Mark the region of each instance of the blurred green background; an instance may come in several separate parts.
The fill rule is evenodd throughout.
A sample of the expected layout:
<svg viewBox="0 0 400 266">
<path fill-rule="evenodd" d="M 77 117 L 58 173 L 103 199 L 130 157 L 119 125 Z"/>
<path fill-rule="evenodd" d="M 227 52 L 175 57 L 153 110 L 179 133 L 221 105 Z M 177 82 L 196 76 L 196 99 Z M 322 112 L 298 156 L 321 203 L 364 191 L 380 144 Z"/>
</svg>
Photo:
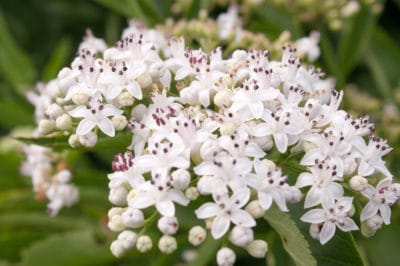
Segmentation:
<svg viewBox="0 0 400 266">
<path fill-rule="evenodd" d="M 211 17 L 226 9 L 228 1 L 178 1 L 181 5 L 180 13 L 171 13 L 172 0 L 122 0 L 118 1 L 108 0 L 85 1 L 79 0 L 26 0 L 22 1 L 0 0 L 0 135 L 1 139 L 0 146 L 0 265 L 133 265 L 139 263 L 146 265 L 171 265 L 181 261 L 179 251 L 172 256 L 160 255 L 156 248 L 149 254 L 143 255 L 133 252 L 121 259 L 114 258 L 107 247 L 116 235 L 107 231 L 108 191 L 106 173 L 110 171 L 111 154 L 104 152 L 76 152 L 68 155 L 75 172 L 74 182 L 79 186 L 81 197 L 79 204 L 70 208 L 63 209 L 57 217 L 49 218 L 45 211 L 46 202 L 35 201 L 29 178 L 19 175 L 19 165 L 23 158 L 18 152 L 18 145 L 8 136 L 22 126 L 34 127 L 33 108 L 25 98 L 24 93 L 33 87 L 38 80 L 47 81 L 55 77 L 58 71 L 72 60 L 86 28 L 91 28 L 96 36 L 103 37 L 110 46 L 119 39 L 122 29 L 127 26 L 127 18 L 140 18 L 150 26 L 162 23 L 167 17 L 191 19 L 196 17 L 201 8 L 208 9 Z M 400 137 L 400 127 L 398 110 L 400 100 L 400 0 L 394 1 L 364 1 L 359 12 L 349 18 L 340 18 L 342 25 L 337 29 L 332 29 L 328 17 L 320 7 L 319 1 L 298 1 L 315 3 L 316 7 L 290 3 L 295 1 L 267 1 L 256 8 L 247 8 L 243 28 L 266 34 L 273 41 L 284 30 L 290 30 L 294 39 L 307 35 L 312 30 L 320 30 L 322 54 L 317 64 L 327 75 L 336 77 L 338 88 L 346 90 L 343 108 L 355 114 L 369 115 L 377 128 L 377 134 L 387 138 L 394 151 L 385 158 L 396 179 L 400 176 Z M 368 265 L 397 265 L 400 260 L 398 249 L 400 233 L 400 212 L 397 205 L 393 213 L 391 226 L 386 226 L 370 239 L 365 239 L 358 231 L 354 235 Z M 251 260 L 252 264 L 266 265 L 262 260 Z M 210 265 L 214 265 L 214 258 L 210 257 Z M 307 12 L 316 13 L 306 18 Z M 248 264 L 245 259 L 237 263 Z M 370 3 L 377 4 L 375 11 Z M 291 264 L 290 260 L 286 258 L 285 263 Z"/>
</svg>

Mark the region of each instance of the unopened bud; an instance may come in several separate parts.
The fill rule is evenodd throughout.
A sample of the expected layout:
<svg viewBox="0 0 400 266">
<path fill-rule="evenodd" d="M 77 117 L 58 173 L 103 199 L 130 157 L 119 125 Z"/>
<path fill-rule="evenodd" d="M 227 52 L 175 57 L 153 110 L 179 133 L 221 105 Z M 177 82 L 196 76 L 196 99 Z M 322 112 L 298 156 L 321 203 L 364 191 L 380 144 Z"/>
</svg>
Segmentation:
<svg viewBox="0 0 400 266">
<path fill-rule="evenodd" d="M 56 122 L 56 126 L 59 130 L 66 131 L 70 130 L 72 127 L 72 119 L 70 115 L 66 114 L 63 114 L 58 117 L 57 116 Z"/>
<path fill-rule="evenodd" d="M 268 245 L 266 241 L 260 240 L 253 240 L 246 248 L 246 249 L 250 255 L 256 258 L 264 258 L 268 250 Z"/>
<path fill-rule="evenodd" d="M 195 226 L 190 229 L 188 237 L 189 243 L 190 243 L 195 246 L 197 246 L 204 242 L 204 241 L 206 237 L 206 231 L 203 227 L 199 226 Z"/>
<path fill-rule="evenodd" d="M 111 120 L 114 126 L 116 131 L 120 131 L 124 129 L 127 126 L 128 122 L 125 116 L 121 115 L 113 116 Z"/>
<path fill-rule="evenodd" d="M 356 191 L 361 191 L 365 189 L 367 187 L 368 183 L 367 179 L 364 177 L 357 175 L 351 178 L 349 182 L 350 188 Z"/>
<path fill-rule="evenodd" d="M 158 224 L 157 224 L 160 231 L 164 234 L 166 234 L 171 235 L 176 233 L 179 228 L 179 224 L 177 218 L 175 217 L 169 217 L 163 216 L 165 217 L 161 217 L 158 221 Z"/>
<path fill-rule="evenodd" d="M 160 239 L 158 243 L 158 248 L 159 246 L 160 251 L 166 254 L 170 254 L 171 253 L 177 249 L 177 242 L 175 238 L 169 235 L 163 235 Z"/>
<path fill-rule="evenodd" d="M 68 144 L 73 148 L 77 148 L 76 147 L 80 146 L 79 138 L 80 137 L 75 134 L 73 134 L 71 135 L 70 136 L 68 140 Z"/>
<path fill-rule="evenodd" d="M 143 253 L 148 251 L 151 250 L 151 249 L 153 245 L 152 241 L 150 237 L 146 235 L 141 235 L 137 240 L 136 247 L 138 250 L 138 251 Z"/>
<path fill-rule="evenodd" d="M 218 266 L 230 266 L 234 264 L 236 260 L 236 256 L 232 249 L 226 247 L 222 247 L 217 253 L 217 262 Z"/>
<path fill-rule="evenodd" d="M 253 230 L 247 227 L 239 226 L 235 226 L 232 230 L 229 238 L 232 243 L 237 246 L 244 247 L 242 246 L 247 246 L 253 239 L 254 237 Z"/>
<path fill-rule="evenodd" d="M 55 131 L 55 125 L 54 121 L 52 121 L 45 119 L 43 119 L 39 121 L 38 130 L 41 135 L 47 135 Z"/>
<path fill-rule="evenodd" d="M 258 219 L 256 218 L 261 218 L 265 213 L 265 209 L 263 208 L 258 200 L 252 200 L 245 208 L 245 209 L 253 218 Z"/>
<path fill-rule="evenodd" d="M 196 187 L 189 187 L 187 190 L 186 188 L 185 195 L 188 199 L 192 201 L 196 200 L 199 196 L 199 192 Z"/>
<path fill-rule="evenodd" d="M 133 228 L 137 228 L 142 226 L 144 222 L 144 216 L 142 211 L 141 210 L 129 207 L 122 213 L 122 223 L 128 227 Z"/>
</svg>

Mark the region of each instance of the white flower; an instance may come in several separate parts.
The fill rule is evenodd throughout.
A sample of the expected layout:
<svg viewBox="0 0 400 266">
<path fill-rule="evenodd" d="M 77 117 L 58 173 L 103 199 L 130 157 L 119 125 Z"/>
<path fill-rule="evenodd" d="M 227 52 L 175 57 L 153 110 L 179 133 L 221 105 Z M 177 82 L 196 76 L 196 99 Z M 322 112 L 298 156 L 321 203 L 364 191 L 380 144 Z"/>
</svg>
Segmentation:
<svg viewBox="0 0 400 266">
<path fill-rule="evenodd" d="M 301 56 L 306 55 L 308 60 L 311 62 L 315 61 L 319 56 L 320 54 L 320 49 L 318 45 L 318 43 L 320 39 L 320 33 L 315 31 L 312 31 L 309 36 L 301 38 L 298 40 L 296 42 L 297 53 Z"/>
<path fill-rule="evenodd" d="M 349 197 L 343 197 L 335 201 L 330 200 L 326 200 L 322 201 L 322 205 L 323 209 L 313 209 L 304 214 L 300 219 L 305 222 L 316 224 L 323 223 L 320 234 L 320 241 L 322 245 L 326 243 L 335 235 L 336 226 L 343 231 L 347 232 L 353 230 L 358 230 L 358 227 L 351 218 L 348 217 L 351 209 L 352 203 L 353 198 Z"/>
<path fill-rule="evenodd" d="M 112 121 L 107 117 L 112 116 L 120 115 L 124 112 L 111 104 L 104 104 L 100 102 L 96 101 L 91 101 L 90 105 L 84 106 L 79 106 L 69 112 L 72 117 L 83 118 L 79 123 L 76 132 L 77 135 L 84 135 L 90 132 L 97 125 L 103 133 L 111 137 L 115 136 L 115 129 Z"/>
<path fill-rule="evenodd" d="M 228 230 L 231 222 L 236 225 L 240 225 L 246 227 L 252 227 L 256 225 L 256 223 L 249 213 L 242 209 L 242 208 L 248 201 L 250 197 L 250 193 L 249 189 L 242 189 L 242 190 L 234 192 L 230 198 L 226 192 L 217 192 L 213 193 L 213 198 L 215 202 L 211 203 L 211 202 L 206 203 L 199 207 L 195 212 L 196 216 L 200 219 L 215 217 L 212 223 L 211 233 L 214 238 L 217 239 L 221 238 Z"/>
<path fill-rule="evenodd" d="M 362 211 L 360 217 L 361 221 L 367 220 L 375 216 L 379 212 L 385 224 L 390 224 L 390 220 L 391 212 L 390 206 L 397 202 L 400 197 L 400 184 L 392 183 L 392 178 L 385 178 L 379 182 L 375 188 L 369 184 L 361 193 L 370 200 L 369 201 Z"/>
</svg>

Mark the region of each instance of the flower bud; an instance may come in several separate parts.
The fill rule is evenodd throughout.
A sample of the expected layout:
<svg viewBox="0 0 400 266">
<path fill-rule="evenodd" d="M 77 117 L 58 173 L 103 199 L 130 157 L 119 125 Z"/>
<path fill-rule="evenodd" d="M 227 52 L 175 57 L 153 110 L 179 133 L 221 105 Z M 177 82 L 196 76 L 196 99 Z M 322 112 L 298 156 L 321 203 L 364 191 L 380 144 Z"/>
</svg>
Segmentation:
<svg viewBox="0 0 400 266">
<path fill-rule="evenodd" d="M 162 216 L 158 221 L 158 227 L 160 231 L 164 234 L 166 234 L 171 235 L 176 233 L 179 228 L 179 224 L 177 218 L 175 217 L 170 217 Z"/>
<path fill-rule="evenodd" d="M 82 145 L 89 148 L 95 146 L 97 142 L 97 134 L 93 132 L 90 132 L 84 135 L 80 136 L 79 137 L 79 141 L 81 144 Z"/>
<path fill-rule="evenodd" d="M 383 220 L 381 216 L 380 215 L 376 215 L 366 221 L 366 225 L 372 230 L 375 231 L 379 230 L 382 226 L 383 224 Z"/>
<path fill-rule="evenodd" d="M 66 131 L 70 130 L 72 127 L 72 119 L 70 115 L 66 114 L 63 114 L 58 117 L 57 116 L 56 122 L 56 126 L 59 130 Z"/>
<path fill-rule="evenodd" d="M 122 222 L 122 216 L 119 214 L 115 214 L 117 215 L 114 215 L 109 219 L 108 226 L 110 230 L 114 232 L 118 232 L 123 231 L 126 227 Z"/>
<path fill-rule="evenodd" d="M 135 247 L 138 237 L 136 233 L 128 230 L 124 230 L 126 231 L 122 231 L 118 236 L 118 241 L 119 241 L 121 246 L 126 250 L 131 249 L 134 245 Z"/>
<path fill-rule="evenodd" d="M 127 195 L 126 200 L 128 202 L 132 200 L 136 197 L 136 193 L 137 194 L 135 189 L 131 189 Z"/>
<path fill-rule="evenodd" d="M 266 241 L 260 240 L 253 240 L 246 248 L 246 249 L 250 255 L 256 258 L 264 258 L 268 250 L 268 245 Z"/>
<path fill-rule="evenodd" d="M 218 106 L 219 107 L 225 107 L 225 108 L 230 106 L 232 102 L 231 99 L 232 96 L 230 92 L 226 90 L 224 90 L 215 94 L 214 99 L 214 104 Z"/>
<path fill-rule="evenodd" d="M 229 238 L 232 243 L 237 246 L 244 247 L 242 246 L 246 246 L 254 239 L 253 230 L 247 227 L 239 226 L 235 226 L 232 230 Z"/>
<path fill-rule="evenodd" d="M 53 103 L 47 107 L 45 113 L 48 116 L 52 119 L 55 119 L 64 113 L 64 112 L 61 106 L 60 105 L 56 103 Z"/>
<path fill-rule="evenodd" d="M 245 208 L 245 209 L 253 218 L 258 219 L 256 218 L 261 218 L 265 213 L 265 209 L 263 208 L 258 200 L 252 200 Z"/>
<path fill-rule="evenodd" d="M 120 215 L 124 212 L 125 208 L 118 207 L 115 207 L 111 208 L 108 212 L 108 216 L 109 220 L 115 215 Z"/>
<path fill-rule="evenodd" d="M 110 189 L 109 194 L 109 198 L 108 196 L 109 201 L 115 205 L 126 205 L 126 199 L 128 192 L 125 187 L 121 186 L 117 186 Z"/>
<path fill-rule="evenodd" d="M 125 116 L 122 115 L 113 116 L 111 120 L 114 126 L 116 131 L 120 131 L 124 129 L 128 123 L 128 122 Z"/>
<path fill-rule="evenodd" d="M 145 88 L 152 84 L 152 79 L 150 75 L 146 72 L 145 72 L 142 74 L 136 79 L 139 84 L 141 88 Z"/>
<path fill-rule="evenodd" d="M 188 199 L 192 201 L 196 200 L 199 196 L 199 192 L 197 188 L 195 187 L 189 187 L 187 190 L 186 188 L 185 195 Z"/>
<path fill-rule="evenodd" d="M 73 148 L 75 148 L 79 146 L 80 144 L 79 140 L 79 136 L 75 135 L 77 134 L 74 134 L 70 135 L 70 136 L 68 140 L 68 144 Z"/>
<path fill-rule="evenodd" d="M 171 253 L 177 249 L 177 242 L 175 238 L 169 235 L 163 235 L 160 239 L 158 243 L 158 248 L 159 246 L 160 251 L 166 254 L 170 254 Z"/>
<path fill-rule="evenodd" d="M 233 134 L 236 129 L 236 127 L 234 123 L 230 122 L 226 122 L 220 126 L 220 131 L 221 135 L 225 135 L 229 136 Z"/>
<path fill-rule="evenodd" d="M 55 131 L 55 125 L 54 121 L 49 120 L 45 119 L 43 119 L 39 121 L 38 130 L 41 135 L 47 135 Z"/>
<path fill-rule="evenodd" d="M 176 189 L 183 190 L 187 188 L 190 183 L 190 173 L 186 170 L 182 169 L 178 169 L 172 173 L 172 186 L 176 188 Z"/>
<path fill-rule="evenodd" d="M 300 190 L 296 187 L 288 187 L 284 192 L 285 197 L 286 201 L 286 202 L 291 203 L 296 203 L 300 201 L 302 197 L 302 194 Z"/>
<path fill-rule="evenodd" d="M 274 171 L 276 169 L 276 165 L 275 162 L 274 162 L 271 160 L 267 159 L 263 159 L 262 161 L 261 159 L 261 164 L 262 162 L 269 171 Z"/>
<path fill-rule="evenodd" d="M 129 92 L 125 91 L 124 91 L 117 97 L 117 101 L 120 105 L 124 107 L 128 106 L 132 106 L 134 102 L 134 98 L 133 97 Z"/>
<path fill-rule="evenodd" d="M 123 246 L 121 242 L 122 241 L 116 240 L 111 243 L 110 248 L 111 251 L 114 256 L 119 258 L 120 257 L 124 254 L 126 250 Z"/>
<path fill-rule="evenodd" d="M 321 225 L 319 224 L 312 223 L 310 226 L 309 231 L 310 235 L 313 239 L 318 240 L 320 239 L 320 235 Z"/>
<path fill-rule="evenodd" d="M 72 95 L 72 102 L 77 105 L 87 105 L 87 104 L 89 100 L 89 96 L 85 93 L 82 91 L 78 90 L 75 94 Z"/>
<path fill-rule="evenodd" d="M 190 229 L 188 236 L 189 243 L 190 243 L 195 246 L 197 246 L 201 244 L 206 238 L 206 231 L 203 227 L 199 226 L 195 226 Z"/>
<path fill-rule="evenodd" d="M 141 210 L 130 207 L 128 207 L 122 214 L 122 222 L 125 226 L 133 228 L 137 228 L 142 226 L 144 222 L 144 216 L 142 211 Z"/>
<path fill-rule="evenodd" d="M 151 239 L 150 237 L 146 235 L 141 235 L 137 240 L 136 247 L 138 250 L 138 251 L 143 253 L 148 251 L 152 248 L 153 244 Z"/>
<path fill-rule="evenodd" d="M 63 183 L 68 183 L 71 179 L 72 175 L 70 171 L 65 169 L 57 173 L 56 177 L 58 182 Z"/>
<path fill-rule="evenodd" d="M 236 256 L 232 249 L 226 247 L 222 247 L 217 253 L 217 262 L 218 266 L 230 266 L 234 264 L 236 260 Z"/>
<path fill-rule="evenodd" d="M 367 187 L 368 183 L 367 179 L 361 176 L 357 175 L 351 178 L 349 182 L 350 188 L 356 191 L 361 191 L 365 189 Z"/>
</svg>

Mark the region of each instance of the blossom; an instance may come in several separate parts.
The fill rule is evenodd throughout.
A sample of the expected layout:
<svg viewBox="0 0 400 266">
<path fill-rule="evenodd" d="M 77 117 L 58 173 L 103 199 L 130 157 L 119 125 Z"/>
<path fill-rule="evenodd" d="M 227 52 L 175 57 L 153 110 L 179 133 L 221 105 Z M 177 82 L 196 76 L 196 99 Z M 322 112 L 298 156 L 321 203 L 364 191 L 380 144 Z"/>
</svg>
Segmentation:
<svg viewBox="0 0 400 266">
<path fill-rule="evenodd" d="M 242 190 L 234 192 L 230 198 L 226 191 L 218 191 L 213 194 L 214 202 L 205 203 L 198 208 L 195 212 L 196 216 L 200 219 L 215 217 L 212 223 L 211 233 L 214 238 L 217 239 L 221 238 L 228 230 L 231 222 L 236 225 L 247 227 L 252 227 L 256 225 L 255 221 L 248 212 L 242 209 L 242 208 L 248 201 L 250 197 L 250 191 L 247 189 L 242 189 Z"/>
<path fill-rule="evenodd" d="M 347 231 L 358 230 L 358 227 L 350 217 L 349 219 L 349 212 L 351 208 L 353 198 L 349 197 L 342 197 L 335 201 L 329 200 L 324 200 L 322 203 L 322 209 L 313 209 L 304 214 L 300 219 L 305 222 L 316 224 L 323 224 L 319 235 L 321 244 L 326 244 L 334 235 L 337 226 L 341 230 L 347 232 Z"/>
<path fill-rule="evenodd" d="M 373 186 L 368 184 L 366 188 L 361 191 L 362 195 L 368 198 L 369 202 L 365 205 L 361 213 L 360 218 L 362 222 L 369 219 L 376 215 L 379 212 L 385 224 L 390 224 L 390 220 L 391 212 L 390 206 L 397 202 L 400 198 L 400 184 L 396 183 L 392 183 L 392 178 L 385 178 L 379 182 L 375 189 Z"/>
</svg>

